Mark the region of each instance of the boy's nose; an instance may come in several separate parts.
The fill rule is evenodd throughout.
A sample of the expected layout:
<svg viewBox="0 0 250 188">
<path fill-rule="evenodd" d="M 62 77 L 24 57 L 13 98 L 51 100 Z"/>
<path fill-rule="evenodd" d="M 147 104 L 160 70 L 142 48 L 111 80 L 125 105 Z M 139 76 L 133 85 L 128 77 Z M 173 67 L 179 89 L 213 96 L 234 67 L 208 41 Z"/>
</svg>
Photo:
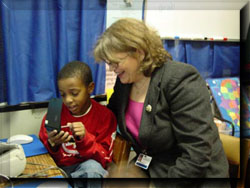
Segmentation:
<svg viewBox="0 0 250 188">
<path fill-rule="evenodd" d="M 66 103 L 68 104 L 72 102 L 73 101 L 71 97 L 69 96 L 67 96 L 66 99 Z"/>
</svg>

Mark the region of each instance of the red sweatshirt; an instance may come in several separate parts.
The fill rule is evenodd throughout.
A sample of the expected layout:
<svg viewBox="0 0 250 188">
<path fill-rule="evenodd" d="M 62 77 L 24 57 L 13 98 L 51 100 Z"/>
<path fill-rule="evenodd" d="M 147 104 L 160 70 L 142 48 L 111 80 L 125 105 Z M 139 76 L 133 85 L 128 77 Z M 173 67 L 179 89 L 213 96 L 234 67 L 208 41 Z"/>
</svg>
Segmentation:
<svg viewBox="0 0 250 188">
<path fill-rule="evenodd" d="M 82 122 L 85 127 L 85 134 L 84 138 L 79 141 L 63 143 L 57 152 L 53 152 L 49 146 L 47 132 L 45 126 L 46 114 L 43 119 L 41 126 L 39 135 L 40 139 L 48 150 L 58 166 L 69 166 L 89 159 L 93 159 L 101 163 L 101 165 L 105 168 L 107 163 L 112 161 L 113 143 L 115 136 L 117 125 L 116 119 L 113 113 L 109 109 L 102 105 L 91 99 L 92 105 L 90 111 L 86 114 L 80 117 L 76 117 L 72 116 L 70 112 L 64 104 L 63 104 L 61 116 L 61 125 L 67 125 L 67 123 L 78 122 Z M 64 131 L 68 131 L 71 136 L 72 134 L 69 127 L 64 128 L 60 129 Z"/>
</svg>

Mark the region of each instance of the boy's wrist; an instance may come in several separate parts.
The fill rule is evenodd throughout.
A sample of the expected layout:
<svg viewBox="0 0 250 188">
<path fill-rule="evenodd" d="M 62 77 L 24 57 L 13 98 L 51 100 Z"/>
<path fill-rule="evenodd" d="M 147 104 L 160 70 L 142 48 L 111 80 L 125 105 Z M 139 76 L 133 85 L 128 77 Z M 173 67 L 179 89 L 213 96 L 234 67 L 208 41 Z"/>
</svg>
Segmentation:
<svg viewBox="0 0 250 188">
<path fill-rule="evenodd" d="M 49 145 L 53 152 L 54 150 L 54 152 L 58 151 L 59 147 L 53 142 L 49 139 L 48 140 Z"/>
<path fill-rule="evenodd" d="M 55 145 L 54 141 L 53 143 L 50 139 L 48 139 L 48 143 L 49 143 L 51 147 L 54 147 Z"/>
</svg>

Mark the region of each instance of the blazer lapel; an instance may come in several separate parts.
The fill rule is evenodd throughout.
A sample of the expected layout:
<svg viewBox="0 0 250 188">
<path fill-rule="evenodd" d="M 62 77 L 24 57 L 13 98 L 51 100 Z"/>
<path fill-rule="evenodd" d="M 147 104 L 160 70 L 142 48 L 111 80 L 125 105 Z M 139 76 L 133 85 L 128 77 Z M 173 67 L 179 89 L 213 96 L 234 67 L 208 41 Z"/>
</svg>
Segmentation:
<svg viewBox="0 0 250 188">
<path fill-rule="evenodd" d="M 141 121 L 139 133 L 139 138 L 141 142 L 143 147 L 148 148 L 148 144 L 150 141 L 150 135 L 153 123 L 153 119 L 154 115 L 156 112 L 156 107 L 160 93 L 160 85 L 165 66 L 160 67 L 162 68 L 157 68 L 153 73 L 151 79 L 147 94 L 144 104 Z M 120 121 L 122 126 L 119 126 L 120 130 L 127 139 L 130 140 L 135 148 L 134 148 L 137 152 L 141 150 L 141 148 L 131 134 L 127 131 L 125 117 L 126 108 L 128 104 L 129 96 L 132 84 L 127 84 L 123 89 L 120 95 L 120 100 L 121 109 L 119 117 L 121 117 Z M 149 105 L 150 107 L 151 105 L 151 111 L 150 109 Z"/>
<path fill-rule="evenodd" d="M 148 146 L 148 145 L 150 141 L 150 136 L 153 124 L 153 118 L 156 112 L 156 107 L 160 93 L 160 86 L 162 78 L 162 76 L 164 72 L 164 68 L 165 66 L 160 67 L 162 68 L 157 68 L 153 73 L 151 77 L 151 79 L 144 105 L 141 122 L 140 126 L 139 137 L 140 140 L 145 149 L 149 149 Z"/>
</svg>

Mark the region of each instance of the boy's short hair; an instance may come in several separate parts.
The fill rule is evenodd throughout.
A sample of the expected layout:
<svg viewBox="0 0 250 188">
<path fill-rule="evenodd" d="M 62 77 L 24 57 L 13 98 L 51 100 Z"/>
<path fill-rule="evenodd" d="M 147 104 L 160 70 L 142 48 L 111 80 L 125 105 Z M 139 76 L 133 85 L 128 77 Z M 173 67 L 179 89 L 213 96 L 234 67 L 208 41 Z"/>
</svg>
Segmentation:
<svg viewBox="0 0 250 188">
<path fill-rule="evenodd" d="M 68 63 L 59 71 L 57 80 L 65 79 L 69 78 L 76 77 L 81 79 L 84 85 L 88 86 L 93 80 L 92 77 L 92 73 L 90 68 L 86 63 L 79 61 L 73 61 Z"/>
</svg>

